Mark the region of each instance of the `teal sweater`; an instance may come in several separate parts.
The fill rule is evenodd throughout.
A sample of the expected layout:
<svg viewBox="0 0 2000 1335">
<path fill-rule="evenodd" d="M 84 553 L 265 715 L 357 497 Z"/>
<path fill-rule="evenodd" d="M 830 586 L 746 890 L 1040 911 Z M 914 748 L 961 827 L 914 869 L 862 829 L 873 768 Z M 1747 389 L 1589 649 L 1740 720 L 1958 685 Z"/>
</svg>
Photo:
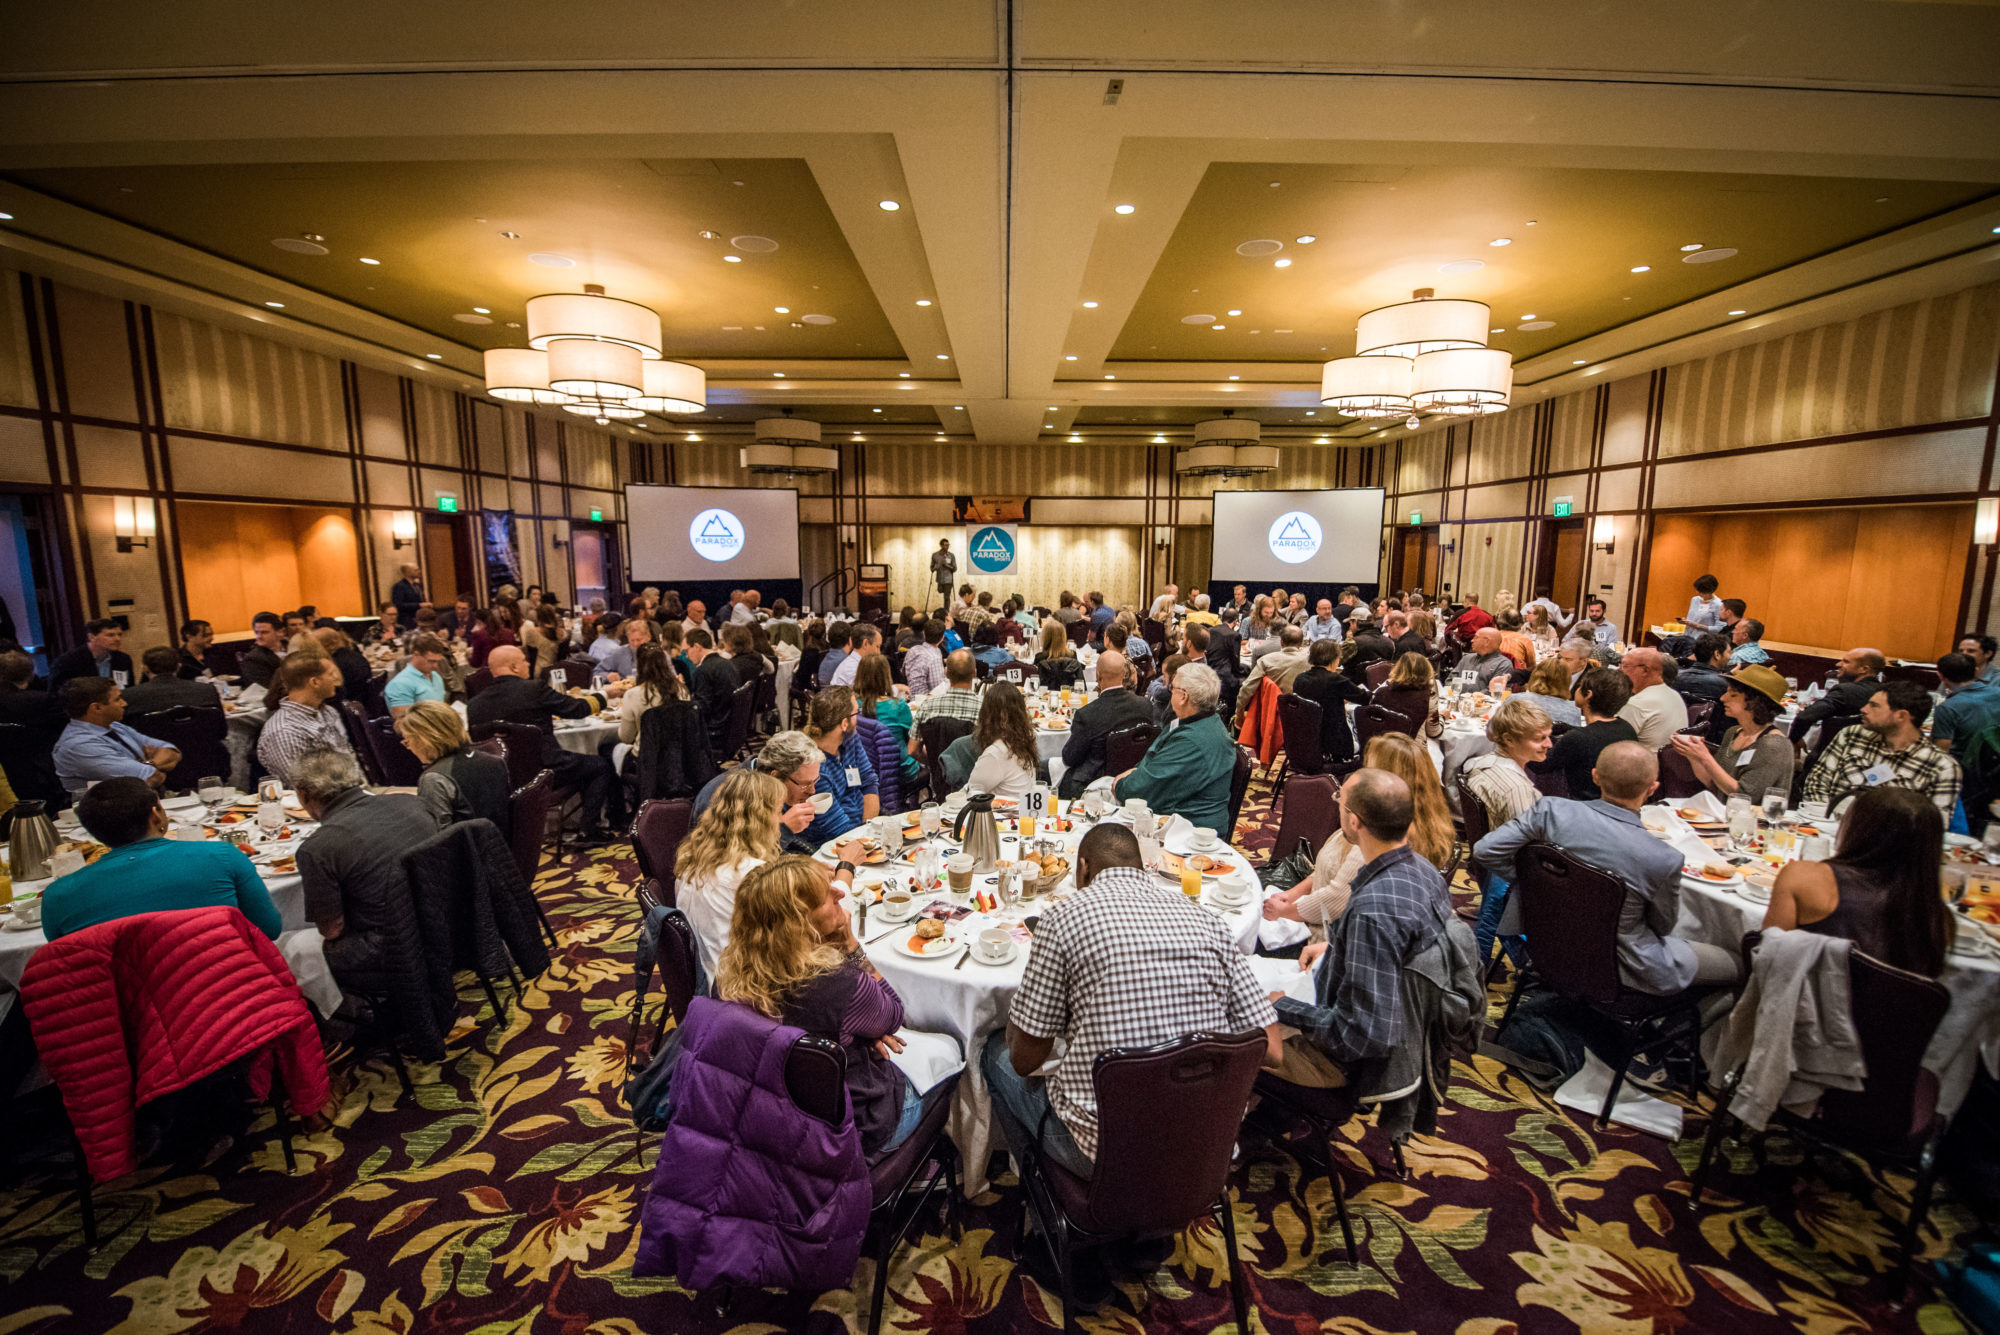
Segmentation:
<svg viewBox="0 0 2000 1335">
<path fill-rule="evenodd" d="M 241 909 L 257 929 L 275 940 L 281 928 L 281 918 L 251 861 L 232 844 L 216 841 L 196 843 L 149 838 L 104 853 L 96 862 L 51 883 L 43 896 L 43 927 L 50 940 L 114 919 L 146 913 L 214 906 L 231 906 Z"/>
<path fill-rule="evenodd" d="M 1227 836 L 1230 788 L 1238 751 L 1224 723 L 1215 713 L 1200 715 L 1159 736 L 1134 770 L 1114 787 L 1119 801 L 1141 797 L 1157 815 L 1181 814 L 1198 827 L 1207 827 Z"/>
</svg>

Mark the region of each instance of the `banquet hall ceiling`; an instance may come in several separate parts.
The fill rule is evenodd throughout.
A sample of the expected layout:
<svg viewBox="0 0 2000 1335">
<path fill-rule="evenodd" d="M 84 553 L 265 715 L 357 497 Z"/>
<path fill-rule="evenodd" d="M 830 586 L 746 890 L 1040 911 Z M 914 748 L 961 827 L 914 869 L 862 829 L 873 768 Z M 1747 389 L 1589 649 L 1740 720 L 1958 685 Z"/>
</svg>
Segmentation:
<svg viewBox="0 0 2000 1335">
<path fill-rule="evenodd" d="M 1516 355 L 1517 402 L 1993 277 L 2000 241 L 2000 14 L 1992 5 L 1785 0 L 1753 7 L 1687 0 L 1607 12 L 1597 3 L 1263 3 L 866 0 L 810 11 L 776 0 L 718 6 L 586 0 L 564 7 L 496 0 L 470 25 L 443 9 L 358 0 L 328 13 L 223 0 L 172 6 L 13 7 L 0 51 L 0 213 L 0 261 L 472 389 L 482 348 L 510 344 L 526 297 L 594 281 L 660 311 L 669 349 L 709 372 L 711 412 L 649 429 L 734 434 L 780 404 L 834 424 L 1008 445 L 1095 427 L 1103 439 L 1186 441 L 1186 424 L 1229 407 L 1268 422 L 1281 440 L 1328 433 L 1317 395 L 1320 362 L 1350 351 L 1355 316 L 1421 286 L 1494 304 L 1494 344 Z M 298 256 L 272 241 L 323 236 L 327 255 Z M 1372 424 L 1346 424 L 1331 439 L 1380 439 Z"/>
</svg>

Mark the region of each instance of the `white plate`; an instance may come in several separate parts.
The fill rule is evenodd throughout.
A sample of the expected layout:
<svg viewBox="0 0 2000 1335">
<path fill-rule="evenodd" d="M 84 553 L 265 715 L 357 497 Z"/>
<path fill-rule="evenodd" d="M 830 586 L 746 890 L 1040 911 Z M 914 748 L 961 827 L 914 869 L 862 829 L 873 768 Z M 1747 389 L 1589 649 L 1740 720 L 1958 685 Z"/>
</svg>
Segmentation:
<svg viewBox="0 0 2000 1335">
<path fill-rule="evenodd" d="M 922 960 L 941 960 L 953 958 L 967 947 L 963 932 L 954 933 L 949 928 L 940 945 L 918 952 L 910 947 L 914 925 L 913 921 L 910 932 L 899 932 L 890 939 L 890 944 L 899 952 L 911 958 Z"/>
<path fill-rule="evenodd" d="M 1947 847 L 1978 847 L 1980 841 L 1969 836 L 1948 832 L 1943 836 Z"/>
<path fill-rule="evenodd" d="M 1729 878 L 1721 880 L 1713 879 L 1703 876 L 1696 872 L 1689 871 L 1684 868 L 1682 875 L 1685 882 L 1715 888 L 1736 890 L 1741 888 L 1745 883 L 1741 875 L 1733 872 Z"/>
<path fill-rule="evenodd" d="M 40 919 L 32 923 L 25 922 L 18 917 L 10 913 L 4 924 L 0 924 L 0 931 L 23 932 L 39 930 L 42 925 Z"/>
<path fill-rule="evenodd" d="M 972 954 L 971 963 L 993 967 L 1001 967 L 1011 963 L 1019 957 L 1019 942 L 1010 939 L 1007 946 L 1007 953 L 998 960 L 990 960 L 980 955 L 976 951 Z M 931 958 L 928 954 L 923 958 Z"/>
</svg>

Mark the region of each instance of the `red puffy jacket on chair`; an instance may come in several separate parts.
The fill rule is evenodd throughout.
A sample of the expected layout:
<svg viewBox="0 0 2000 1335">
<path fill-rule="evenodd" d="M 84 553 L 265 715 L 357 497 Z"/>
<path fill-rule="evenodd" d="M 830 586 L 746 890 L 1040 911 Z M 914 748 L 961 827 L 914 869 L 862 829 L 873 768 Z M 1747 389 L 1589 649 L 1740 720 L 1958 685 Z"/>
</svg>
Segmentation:
<svg viewBox="0 0 2000 1335">
<path fill-rule="evenodd" d="M 1277 719 L 1277 701 L 1281 692 L 1276 681 L 1266 677 L 1260 680 L 1258 690 L 1245 710 L 1237 741 L 1255 754 L 1260 765 L 1268 768 L 1276 757 L 1282 742 L 1282 730 Z"/>
<path fill-rule="evenodd" d="M 104 923 L 55 940 L 34 952 L 19 988 L 39 1054 L 61 1094 L 94 1180 L 104 1182 L 134 1171 L 134 1112 L 139 1105 L 191 1084 L 252 1053 L 251 1091 L 261 1099 L 268 1090 L 275 1056 L 294 1110 L 303 1117 L 317 1113 L 330 1092 L 323 1051 L 311 1013 L 278 949 L 235 907 L 212 907 L 138 915 Z"/>
</svg>

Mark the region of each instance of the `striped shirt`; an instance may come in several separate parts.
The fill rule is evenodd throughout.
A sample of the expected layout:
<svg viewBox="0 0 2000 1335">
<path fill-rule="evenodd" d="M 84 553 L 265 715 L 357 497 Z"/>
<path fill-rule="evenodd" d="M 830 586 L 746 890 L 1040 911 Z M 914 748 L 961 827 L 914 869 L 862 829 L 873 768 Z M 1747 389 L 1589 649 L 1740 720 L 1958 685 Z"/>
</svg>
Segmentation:
<svg viewBox="0 0 2000 1335">
<path fill-rule="evenodd" d="M 257 754 L 265 769 L 288 785 L 292 785 L 295 766 L 308 752 L 330 748 L 352 755 L 352 747 L 337 707 L 330 703 L 314 708 L 286 698 L 265 724 L 258 741 Z"/>
</svg>

